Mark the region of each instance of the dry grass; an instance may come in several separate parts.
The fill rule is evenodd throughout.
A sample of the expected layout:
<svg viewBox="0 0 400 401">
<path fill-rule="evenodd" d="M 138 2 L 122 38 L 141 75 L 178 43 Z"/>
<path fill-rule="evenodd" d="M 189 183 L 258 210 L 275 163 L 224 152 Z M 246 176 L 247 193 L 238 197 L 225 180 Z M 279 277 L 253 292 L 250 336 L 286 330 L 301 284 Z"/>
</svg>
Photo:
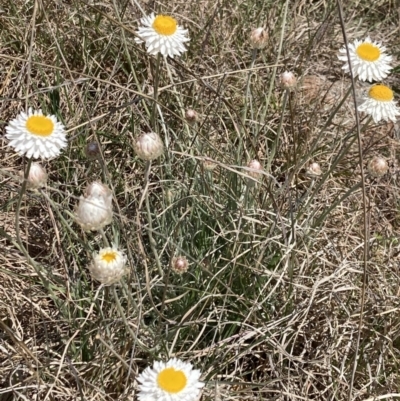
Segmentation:
<svg viewBox="0 0 400 401">
<path fill-rule="evenodd" d="M 86 2 L 79 0 L 46 3 L 41 1 L 4 3 L 0 8 L 0 99 L 0 128 L 28 105 L 58 115 L 69 129 L 69 146 L 60 158 L 45 163 L 51 179 L 43 193 L 25 193 L 19 210 L 20 174 L 27 162 L 1 141 L 0 248 L 0 400 L 135 400 L 136 375 L 154 360 L 176 356 L 201 368 L 206 386 L 201 399 L 230 400 L 392 400 L 400 397 L 399 239 L 400 235 L 398 190 L 399 128 L 396 124 L 372 124 L 361 121 L 364 164 L 377 153 L 389 159 L 389 173 L 377 180 L 366 175 L 369 254 L 360 342 L 357 349 L 364 265 L 364 220 L 353 102 L 349 98 L 338 108 L 352 82 L 342 74 L 336 55 L 343 42 L 334 1 L 290 2 L 284 19 L 284 2 L 251 0 L 178 2 L 139 2 L 146 12 L 156 11 L 172 14 L 190 31 L 190 48 L 183 58 L 164 63 L 156 76 L 154 60 L 133 39 L 141 13 L 135 2 Z M 116 218 L 105 234 L 110 242 L 117 239 L 129 257 L 130 274 L 116 288 L 100 288 L 87 271 L 91 253 L 103 245 L 101 235 L 82 232 L 70 216 L 86 183 L 100 179 L 113 188 Z M 349 39 L 371 36 L 385 43 L 397 65 L 400 53 L 398 7 L 395 1 L 348 1 L 344 8 Z M 149 191 L 150 215 L 142 203 L 145 165 L 133 155 L 132 138 L 139 133 L 151 129 L 161 134 L 168 151 L 151 169 Z M 259 52 L 251 69 L 250 28 L 265 24 L 270 38 L 267 48 Z M 276 77 L 286 69 L 296 72 L 300 84 L 286 104 Z M 245 189 L 246 163 L 256 157 L 266 168 L 261 183 Z M 183 254 L 191 261 L 189 272 L 179 277 L 168 268 L 173 256 Z M 86 143 L 95 140 L 101 144 L 101 159 L 89 162 L 83 153 Z M 306 176 L 307 165 L 318 161 L 324 174 L 319 179 Z M 184 110 L 194 108 L 202 118 L 192 127 L 185 122 Z M 158 79 L 159 89 L 157 116 L 152 115 L 152 93 Z M 201 166 L 206 155 L 219 164 L 212 174 Z M 400 80 L 393 73 L 386 82 L 399 94 Z M 358 97 L 368 86 L 356 83 Z M 244 96 L 249 81 L 250 97 Z M 163 274 L 158 271 L 156 252 Z M 351 371 L 357 358 L 354 379 Z"/>
</svg>

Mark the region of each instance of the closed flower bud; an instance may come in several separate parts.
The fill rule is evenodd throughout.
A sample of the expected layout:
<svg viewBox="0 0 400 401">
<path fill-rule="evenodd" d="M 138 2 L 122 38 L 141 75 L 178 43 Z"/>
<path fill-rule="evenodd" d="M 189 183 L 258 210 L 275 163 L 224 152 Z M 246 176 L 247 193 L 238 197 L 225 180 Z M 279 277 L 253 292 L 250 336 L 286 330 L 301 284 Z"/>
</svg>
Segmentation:
<svg viewBox="0 0 400 401">
<path fill-rule="evenodd" d="M 191 109 L 188 109 L 185 114 L 186 121 L 191 125 L 192 125 L 198 121 L 199 119 L 198 114 L 195 110 Z"/>
<path fill-rule="evenodd" d="M 252 178 L 256 179 L 256 180 L 261 178 L 262 176 L 262 168 L 261 163 L 257 160 L 252 160 L 248 163 L 247 168 L 248 166 L 247 175 L 250 176 Z"/>
<path fill-rule="evenodd" d="M 100 154 L 100 148 L 98 142 L 94 141 L 88 143 L 85 148 L 85 153 L 86 157 L 90 160 L 95 160 L 99 158 Z"/>
<path fill-rule="evenodd" d="M 27 179 L 27 188 L 32 190 L 36 190 L 45 186 L 48 178 L 46 171 L 41 165 L 41 164 L 33 162 L 30 167 L 30 168 Z"/>
<path fill-rule="evenodd" d="M 387 161 L 382 157 L 378 156 L 375 156 L 369 161 L 368 166 L 368 171 L 372 176 L 377 177 L 381 177 L 386 174 L 389 168 Z"/>
<path fill-rule="evenodd" d="M 85 190 L 84 195 L 86 198 L 90 197 L 99 198 L 103 198 L 110 207 L 112 203 L 112 192 L 106 185 L 96 181 L 87 186 Z"/>
<path fill-rule="evenodd" d="M 146 133 L 141 135 L 135 140 L 134 145 L 134 149 L 138 157 L 144 160 L 152 160 L 157 158 L 163 154 L 164 148 L 161 138 L 155 132 Z"/>
<path fill-rule="evenodd" d="M 105 285 L 109 285 L 113 284 L 117 282 L 127 273 L 126 264 L 127 259 L 123 252 L 118 250 L 115 246 L 101 249 L 98 253 L 93 253 L 93 260 L 89 268 L 92 277 L 96 280 Z"/>
<path fill-rule="evenodd" d="M 268 39 L 268 35 L 265 29 L 261 27 L 252 30 L 250 37 L 250 43 L 253 49 L 262 49 L 267 45 Z"/>
<path fill-rule="evenodd" d="M 315 178 L 320 176 L 322 175 L 322 171 L 319 164 L 315 162 L 313 162 L 307 167 L 306 174 L 311 177 Z"/>
<path fill-rule="evenodd" d="M 78 222 L 85 231 L 96 231 L 111 223 L 113 214 L 112 207 L 112 191 L 106 186 L 98 182 L 94 182 L 86 188 L 84 196 L 81 196 L 78 206 L 75 212 L 77 222 Z"/>
<path fill-rule="evenodd" d="M 217 163 L 216 163 L 212 160 L 208 158 L 205 158 L 203 161 L 203 167 L 205 171 L 213 171 L 217 167 Z"/>
<path fill-rule="evenodd" d="M 291 72 L 285 71 L 285 72 L 281 74 L 280 79 L 281 86 L 285 89 L 290 89 L 295 88 L 297 84 L 297 80 L 293 73 Z"/>
<path fill-rule="evenodd" d="M 188 260 L 185 257 L 181 256 L 177 256 L 179 257 L 174 257 L 172 260 L 171 268 L 175 273 L 182 274 L 188 270 L 188 266 L 189 266 Z"/>
</svg>

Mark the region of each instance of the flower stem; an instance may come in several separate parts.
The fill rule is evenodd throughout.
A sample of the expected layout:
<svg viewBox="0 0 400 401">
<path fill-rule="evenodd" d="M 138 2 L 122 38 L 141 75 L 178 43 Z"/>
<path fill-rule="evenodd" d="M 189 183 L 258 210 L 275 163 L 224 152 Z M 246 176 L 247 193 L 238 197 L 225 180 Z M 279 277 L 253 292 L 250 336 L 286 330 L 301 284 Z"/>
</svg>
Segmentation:
<svg viewBox="0 0 400 401">
<path fill-rule="evenodd" d="M 152 220 L 150 207 L 148 187 L 149 187 L 149 176 L 151 168 L 151 161 L 148 161 L 146 165 L 145 178 L 145 187 L 144 192 L 145 197 L 146 209 L 148 221 L 147 230 L 149 238 L 150 244 L 160 276 L 163 277 L 163 272 L 160 261 L 158 253 L 156 247 L 156 243 L 153 237 Z"/>
</svg>

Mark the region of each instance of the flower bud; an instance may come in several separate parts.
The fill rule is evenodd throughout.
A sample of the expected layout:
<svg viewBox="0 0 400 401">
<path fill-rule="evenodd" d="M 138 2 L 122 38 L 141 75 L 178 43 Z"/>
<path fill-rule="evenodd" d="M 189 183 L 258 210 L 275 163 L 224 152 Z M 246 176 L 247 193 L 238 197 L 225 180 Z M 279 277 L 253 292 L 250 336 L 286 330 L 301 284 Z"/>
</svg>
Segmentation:
<svg viewBox="0 0 400 401">
<path fill-rule="evenodd" d="M 381 177 L 386 174 L 389 168 L 387 161 L 382 157 L 380 156 L 375 156 L 369 161 L 367 169 L 370 174 L 375 177 Z"/>
<path fill-rule="evenodd" d="M 217 167 L 217 163 L 216 163 L 211 159 L 209 159 L 208 157 L 204 159 L 202 163 L 205 171 L 213 171 Z"/>
<path fill-rule="evenodd" d="M 80 197 L 80 200 L 75 212 L 76 221 L 80 224 L 85 231 L 96 231 L 111 223 L 113 214 L 112 207 L 112 192 L 107 186 L 98 182 L 94 182 L 87 187 L 83 196 Z"/>
<path fill-rule="evenodd" d="M 249 169 L 247 172 L 247 174 L 251 177 L 255 179 L 258 179 L 262 177 L 262 167 L 259 161 L 255 160 L 251 160 L 248 164 L 247 166 Z"/>
<path fill-rule="evenodd" d="M 191 125 L 195 124 L 199 119 L 198 114 L 196 111 L 192 109 L 188 109 L 185 114 L 186 121 Z"/>
<path fill-rule="evenodd" d="M 306 174 L 309 176 L 314 178 L 318 177 L 322 175 L 322 171 L 319 164 L 315 162 L 313 162 L 307 167 Z"/>
<path fill-rule="evenodd" d="M 297 83 L 297 79 L 296 78 L 292 72 L 285 71 L 285 72 L 281 74 L 280 79 L 281 86 L 285 89 L 291 89 L 295 88 Z"/>
<path fill-rule="evenodd" d="M 141 135 L 135 140 L 134 145 L 134 149 L 138 157 L 144 160 L 152 160 L 157 158 L 163 154 L 164 148 L 163 143 L 160 137 L 155 132 L 146 133 Z"/>
<path fill-rule="evenodd" d="M 30 167 L 30 168 L 27 179 L 27 188 L 32 190 L 36 190 L 45 186 L 48 178 L 46 171 L 39 163 L 33 162 Z"/>
<path fill-rule="evenodd" d="M 93 253 L 93 260 L 89 268 L 92 278 L 98 281 L 102 284 L 106 285 L 110 285 L 120 281 L 123 275 L 127 273 L 126 264 L 127 259 L 123 252 L 118 250 L 115 246 L 101 249 L 98 253 Z"/>
<path fill-rule="evenodd" d="M 95 160 L 99 158 L 100 154 L 100 148 L 98 142 L 94 141 L 92 141 L 87 144 L 85 148 L 85 153 L 86 157 L 90 160 Z"/>
<path fill-rule="evenodd" d="M 185 273 L 188 269 L 189 264 L 187 259 L 186 258 L 182 256 L 177 256 L 179 257 L 174 257 L 172 260 L 171 269 L 176 273 L 181 274 Z"/>
<path fill-rule="evenodd" d="M 267 44 L 268 40 L 268 36 L 267 32 L 264 28 L 260 27 L 252 30 L 250 37 L 250 43 L 253 49 L 264 49 Z"/>
<path fill-rule="evenodd" d="M 107 205 L 111 206 L 112 202 L 112 192 L 106 185 L 96 181 L 87 186 L 84 192 L 84 196 L 87 198 L 91 197 L 98 198 L 102 198 L 106 201 Z"/>
</svg>

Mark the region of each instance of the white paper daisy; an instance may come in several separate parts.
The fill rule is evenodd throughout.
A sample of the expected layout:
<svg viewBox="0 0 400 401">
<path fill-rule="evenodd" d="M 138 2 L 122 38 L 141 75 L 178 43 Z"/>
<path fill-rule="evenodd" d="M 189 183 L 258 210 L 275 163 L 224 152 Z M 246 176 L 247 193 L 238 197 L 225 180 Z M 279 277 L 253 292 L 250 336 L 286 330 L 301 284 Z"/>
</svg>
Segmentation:
<svg viewBox="0 0 400 401">
<path fill-rule="evenodd" d="M 110 285 L 115 283 L 119 281 L 127 271 L 126 266 L 126 262 L 127 258 L 123 252 L 118 250 L 115 246 L 101 249 L 98 253 L 93 253 L 93 259 L 92 263 L 89 267 L 89 271 L 94 279 L 105 285 Z"/>
<path fill-rule="evenodd" d="M 361 81 L 380 81 L 385 78 L 386 78 L 391 68 L 389 64 L 393 58 L 385 53 L 386 48 L 379 43 L 370 41 L 372 40 L 368 37 L 363 41 L 355 40 L 354 44 L 349 44 L 349 51 L 351 64 L 354 77 L 358 76 Z M 338 55 L 339 60 L 347 62 L 342 68 L 347 74 L 349 71 L 349 66 L 346 47 L 344 47 L 338 51 L 344 55 Z"/>
<path fill-rule="evenodd" d="M 390 88 L 382 84 L 378 84 L 373 86 L 369 89 L 368 94 L 364 99 L 364 102 L 358 107 L 358 111 L 364 112 L 369 115 L 371 115 L 375 123 L 379 122 L 381 120 L 389 121 L 390 120 L 394 122 L 396 121 L 396 116 L 400 116 L 400 109 L 396 105 L 393 92 Z"/>
<path fill-rule="evenodd" d="M 40 158 L 47 159 L 58 156 L 61 150 L 67 146 L 66 136 L 63 124 L 57 121 L 56 117 L 52 115 L 43 115 L 42 110 L 33 111 L 30 107 L 28 113 L 22 112 L 14 119 L 12 120 L 6 128 L 6 133 L 5 137 L 10 140 L 8 145 L 15 149 L 15 151 L 22 155 L 26 154 L 28 158 L 32 157 L 36 159 Z"/>
<path fill-rule="evenodd" d="M 134 38 L 137 43 L 145 43 L 148 53 L 152 55 L 156 55 L 160 52 L 164 57 L 169 56 L 172 58 L 186 51 L 184 43 L 190 40 L 187 36 L 188 31 L 179 26 L 173 17 L 164 15 L 159 15 L 155 16 L 153 12 L 152 14 L 141 19 L 142 26 L 137 31 L 139 38 Z"/>
<path fill-rule="evenodd" d="M 172 358 L 166 363 L 157 361 L 153 363 L 153 367 L 147 367 L 137 378 L 139 385 L 138 397 L 139 401 L 195 401 L 199 396 L 200 390 L 205 384 L 199 381 L 201 373 L 199 370 L 195 370 L 190 363 L 181 361 L 176 358 Z"/>
</svg>

